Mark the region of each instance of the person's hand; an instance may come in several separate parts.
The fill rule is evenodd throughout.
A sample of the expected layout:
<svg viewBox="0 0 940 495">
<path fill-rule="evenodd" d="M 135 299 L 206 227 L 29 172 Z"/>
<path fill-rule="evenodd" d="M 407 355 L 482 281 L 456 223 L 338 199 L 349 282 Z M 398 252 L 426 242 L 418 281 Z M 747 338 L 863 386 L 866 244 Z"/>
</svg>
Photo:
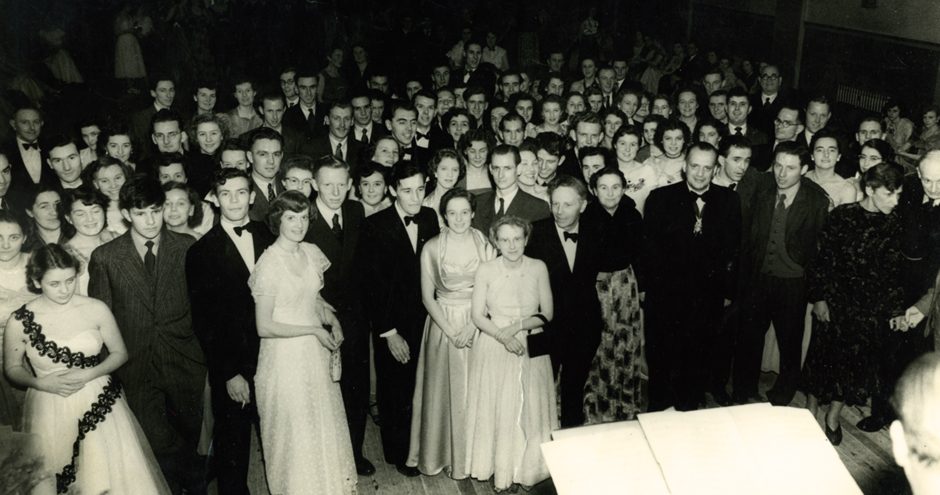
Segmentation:
<svg viewBox="0 0 940 495">
<path fill-rule="evenodd" d="M 454 345 L 459 348 L 468 347 L 471 343 L 476 330 L 475 326 L 471 322 L 464 327 L 464 328 L 460 330 L 456 336 L 453 341 Z"/>
<path fill-rule="evenodd" d="M 906 320 L 909 327 L 916 327 L 926 316 L 916 307 L 912 306 L 906 310 L 904 316 Z"/>
<path fill-rule="evenodd" d="M 62 370 L 50 374 L 38 379 L 36 383 L 36 388 L 42 391 L 59 395 L 63 397 L 68 397 L 82 388 L 86 382 L 79 377 L 75 377 L 71 370 Z"/>
<path fill-rule="evenodd" d="M 906 317 L 902 315 L 903 316 L 897 316 L 889 320 L 889 326 L 892 330 L 897 331 L 906 332 L 910 327 Z"/>
<path fill-rule="evenodd" d="M 730 299 L 725 298 L 723 303 L 723 307 L 727 308 L 728 307 L 732 304 L 733 301 Z"/>
<path fill-rule="evenodd" d="M 830 315 L 828 306 L 826 301 L 821 300 L 814 303 L 813 306 L 812 311 L 818 320 L 822 322 L 830 322 Z"/>
<path fill-rule="evenodd" d="M 240 403 L 243 407 L 249 403 L 250 403 L 250 390 L 249 383 L 239 374 L 226 381 L 226 390 L 231 400 Z"/>
<path fill-rule="evenodd" d="M 523 355 L 525 352 L 525 347 L 519 340 L 514 337 L 507 337 L 503 342 L 505 348 L 510 352 L 517 355 Z"/>
<path fill-rule="evenodd" d="M 333 340 L 338 348 L 344 341 L 344 334 L 341 327 L 337 321 L 337 325 L 331 327 L 330 332 Z"/>
<path fill-rule="evenodd" d="M 410 351 L 408 343 L 397 333 L 386 338 L 387 344 L 390 352 L 397 361 L 402 364 L 406 364 L 410 359 Z"/>
<path fill-rule="evenodd" d="M 314 334 L 323 346 L 329 350 L 332 351 L 336 350 L 339 346 L 336 342 L 332 334 L 328 331 L 322 328 L 317 328 L 314 330 Z"/>
</svg>

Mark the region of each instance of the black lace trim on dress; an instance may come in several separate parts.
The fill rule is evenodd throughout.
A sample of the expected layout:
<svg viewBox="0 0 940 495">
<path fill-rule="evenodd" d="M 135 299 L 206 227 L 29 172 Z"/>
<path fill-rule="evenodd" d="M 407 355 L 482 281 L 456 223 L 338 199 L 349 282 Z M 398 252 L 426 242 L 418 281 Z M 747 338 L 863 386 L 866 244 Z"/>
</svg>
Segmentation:
<svg viewBox="0 0 940 495">
<path fill-rule="evenodd" d="M 78 422 L 78 434 L 72 446 L 72 455 L 70 463 L 63 468 L 61 472 L 56 474 L 57 493 L 67 493 L 69 485 L 75 482 L 77 471 L 76 462 L 79 455 L 81 441 L 85 438 L 88 433 L 95 430 L 99 424 L 106 419 L 106 415 L 110 413 L 114 404 L 120 396 L 122 389 L 120 382 L 115 377 L 109 377 L 109 380 L 96 400 Z"/>
<path fill-rule="evenodd" d="M 46 339 L 39 324 L 34 322 L 34 313 L 27 309 L 24 305 L 13 313 L 15 318 L 23 323 L 24 331 L 29 337 L 30 345 L 36 349 L 41 356 L 49 357 L 55 363 L 63 363 L 69 368 L 89 368 L 98 365 L 103 359 L 102 354 L 87 356 L 81 352 L 73 352 L 66 346 L 59 346 L 56 342 Z"/>
</svg>

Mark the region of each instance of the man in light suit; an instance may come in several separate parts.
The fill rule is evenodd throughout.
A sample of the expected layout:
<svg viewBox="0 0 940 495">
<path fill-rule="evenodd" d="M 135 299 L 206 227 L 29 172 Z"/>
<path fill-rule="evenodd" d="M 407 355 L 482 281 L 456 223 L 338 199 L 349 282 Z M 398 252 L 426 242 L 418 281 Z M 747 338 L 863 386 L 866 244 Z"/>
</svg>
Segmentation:
<svg viewBox="0 0 940 495">
<path fill-rule="evenodd" d="M 497 189 L 480 195 L 477 199 L 477 210 L 472 221 L 473 227 L 487 234 L 493 222 L 506 214 L 510 214 L 524 219 L 530 222 L 534 222 L 549 217 L 551 213 L 548 206 L 544 201 L 521 190 L 517 183 L 517 168 L 521 160 L 518 149 L 514 146 L 502 144 L 495 147 L 491 155 L 490 171 Z"/>
<path fill-rule="evenodd" d="M 416 165 L 405 160 L 394 164 L 388 188 L 395 199 L 394 205 L 370 216 L 367 221 L 363 239 L 365 276 L 369 283 L 365 294 L 372 324 L 375 366 L 377 378 L 377 397 L 381 423 L 382 446 L 386 462 L 394 464 L 401 474 L 411 477 L 420 475 L 417 469 L 406 465 L 410 439 L 412 404 L 418 356 L 427 312 L 421 301 L 419 256 L 425 242 L 440 232 L 437 217 L 433 210 L 421 205 L 425 195 L 425 176 Z"/>
<path fill-rule="evenodd" d="M 131 227 L 126 233 L 94 250 L 89 263 L 89 295 L 106 303 L 113 313 L 127 345 L 129 361 L 115 373 L 123 382 L 128 403 L 141 425 L 174 493 L 184 489 L 189 493 L 206 493 L 204 462 L 196 452 L 202 424 L 203 398 L 206 376 L 205 358 L 193 330 L 184 267 L 186 252 L 194 241 L 192 237 L 163 229 L 163 206 L 166 196 L 155 177 L 137 176 L 129 179 L 121 189 L 119 204 L 121 214 Z"/>
<path fill-rule="evenodd" d="M 552 363 L 556 374 L 560 371 L 561 395 L 561 427 L 579 426 L 584 423 L 583 403 L 584 387 L 601 338 L 602 319 L 600 305 L 595 287 L 601 256 L 599 229 L 581 223 L 581 215 L 587 207 L 587 189 L 582 181 L 566 175 L 560 175 L 549 187 L 553 216 L 534 222 L 530 239 L 526 247 L 526 255 L 542 260 L 548 267 L 554 305 L 554 317 L 549 325 Z"/>
<path fill-rule="evenodd" d="M 252 190 L 254 198 L 249 214 L 252 221 L 264 221 L 271 202 L 284 190 L 282 185 L 275 179 L 280 168 L 280 163 L 283 157 L 283 137 L 276 131 L 265 126 L 249 131 L 247 141 L 249 148 L 246 155 L 251 167 Z"/>
<path fill-rule="evenodd" d="M 249 220 L 248 214 L 253 196 L 251 179 L 245 172 L 231 168 L 218 171 L 211 183 L 211 196 L 221 215 L 220 221 L 190 248 L 186 256 L 186 277 L 192 309 L 193 327 L 206 357 L 214 418 L 213 447 L 219 494 L 249 494 L 247 481 L 252 425 L 258 425 L 253 383 L 259 349 L 259 338 L 255 324 L 254 303 L 247 281 L 256 261 L 275 239 L 265 224 Z"/>
<path fill-rule="evenodd" d="M 360 238 L 365 218 L 362 202 L 346 199 L 351 183 L 349 165 L 329 155 L 316 161 L 314 167 L 314 188 L 317 193 L 305 241 L 317 245 L 330 261 L 330 266 L 324 274 L 324 286 L 320 294 L 336 311 L 336 316 L 341 324 L 345 338 L 341 353 L 343 373 L 340 382 L 357 471 L 361 475 L 372 475 L 376 469 L 362 452 L 369 402 L 369 327 L 362 302 L 362 266 L 359 258 Z"/>
</svg>

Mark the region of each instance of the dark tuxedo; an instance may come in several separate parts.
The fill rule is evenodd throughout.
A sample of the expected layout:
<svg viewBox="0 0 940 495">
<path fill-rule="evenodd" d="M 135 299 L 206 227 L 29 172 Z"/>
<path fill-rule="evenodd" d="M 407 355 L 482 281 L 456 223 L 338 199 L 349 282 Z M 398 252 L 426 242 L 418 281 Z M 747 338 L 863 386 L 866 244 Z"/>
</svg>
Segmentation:
<svg viewBox="0 0 940 495">
<path fill-rule="evenodd" d="M 506 206 L 504 214 L 517 216 L 530 222 L 534 222 L 552 216 L 547 202 L 518 189 L 511 203 Z M 487 235 L 493 222 L 498 219 L 496 201 L 496 191 L 491 191 L 480 194 L 476 199 L 477 207 L 472 222 L 472 226 Z"/>
<path fill-rule="evenodd" d="M 365 307 L 369 308 L 373 334 L 374 356 L 377 379 L 377 398 L 381 421 L 382 444 L 386 462 L 404 466 L 407 459 L 410 439 L 412 404 L 418 358 L 424 325 L 427 314 L 421 299 L 419 256 L 424 243 L 440 232 L 436 214 L 430 208 L 422 207 L 415 220 L 418 226 L 417 248 L 413 248 L 400 214 L 394 205 L 368 217 L 363 242 L 365 276 L 367 281 Z M 394 329 L 406 341 L 410 350 L 410 360 L 403 365 L 394 359 L 382 334 Z"/>
<path fill-rule="evenodd" d="M 298 104 L 286 109 L 282 119 L 282 126 L 293 129 L 309 139 L 320 135 L 326 132 L 326 127 L 324 124 L 324 115 L 321 104 L 317 104 L 315 108 L 314 113 L 309 119 L 306 118 L 300 104 Z"/>
<path fill-rule="evenodd" d="M 362 304 L 362 269 L 360 253 L 360 237 L 365 219 L 362 204 L 356 201 L 346 200 L 341 207 L 342 233 L 338 236 L 332 231 L 331 218 L 324 218 L 315 205 L 305 241 L 317 245 L 330 261 L 330 266 L 324 274 L 324 287 L 319 294 L 334 307 L 344 333 L 341 356 L 343 373 L 340 382 L 355 458 L 362 459 L 362 449 L 369 404 L 369 326 Z"/>
<path fill-rule="evenodd" d="M 247 283 L 250 272 L 231 237 L 218 223 L 190 248 L 186 256 L 186 277 L 192 309 L 193 327 L 206 357 L 214 419 L 213 443 L 220 493 L 248 493 L 247 480 L 252 424 L 257 424 L 257 413 L 253 388 L 251 402 L 244 407 L 229 397 L 225 382 L 239 375 L 251 385 L 256 371 L 259 348 L 259 338 L 255 324 L 255 304 Z M 266 225 L 258 222 L 252 222 L 247 225 L 251 233 L 255 262 L 274 239 Z"/>
<path fill-rule="evenodd" d="M 561 423 L 563 427 L 577 426 L 584 423 L 583 403 L 583 389 L 600 340 L 602 324 L 601 311 L 595 285 L 601 259 L 601 236 L 600 229 L 580 221 L 573 271 L 569 266 L 566 255 L 553 218 L 549 217 L 533 223 L 533 228 L 526 250 L 526 255 L 543 261 L 548 269 L 553 298 L 554 316 L 548 327 L 552 344 L 551 356 L 554 370 L 561 372 Z"/>
<path fill-rule="evenodd" d="M 272 201 L 267 198 L 267 191 L 261 189 L 255 181 L 251 178 L 252 190 L 255 196 L 250 208 L 249 214 L 250 220 L 264 222 Z M 284 192 L 284 188 L 276 178 L 272 183 L 274 186 L 275 195 L 279 195 Z"/>
<path fill-rule="evenodd" d="M 568 175 L 582 182 L 584 182 L 583 174 L 581 170 L 581 166 L 580 161 L 577 155 L 578 151 L 574 147 L 570 147 L 563 155 L 560 163 L 556 171 L 556 175 L 561 174 Z"/>
<path fill-rule="evenodd" d="M 206 490 L 203 466 L 196 453 L 202 422 L 206 368 L 204 355 L 193 330 L 184 266 L 187 250 L 194 241 L 193 237 L 164 230 L 160 235 L 153 277 L 148 273 L 132 239 L 132 230 L 96 249 L 92 254 L 88 267 L 90 277 L 88 295 L 101 300 L 109 306 L 121 331 L 128 353 L 128 362 L 115 372 L 124 384 L 127 402 L 136 416 L 173 489 L 179 490 L 179 485 L 197 492 Z"/>
<path fill-rule="evenodd" d="M 28 172 L 21 153 L 22 147 L 15 138 L 4 147 L 3 153 L 7 158 L 10 164 L 11 170 L 11 181 L 9 190 L 22 197 L 31 196 L 37 188 L 39 184 L 53 184 L 58 182 L 55 172 L 47 163 L 47 154 L 40 152 L 40 178 L 38 183 L 34 183 Z M 25 207 L 28 205 L 20 205 L 19 206 Z"/>
<path fill-rule="evenodd" d="M 798 384 L 801 366 L 801 354 L 807 299 L 805 275 L 797 273 L 785 277 L 775 274 L 766 262 L 774 249 L 784 249 L 788 257 L 806 273 L 811 268 L 817 253 L 817 240 L 827 218 L 829 201 L 825 192 L 811 180 L 803 178 L 790 206 L 786 208 L 786 216 L 783 224 L 785 245 L 778 246 L 771 233 L 775 228 L 774 217 L 778 194 L 775 180 L 764 181 L 754 196 L 750 215 L 751 220 L 744 233 L 741 256 L 740 274 L 742 326 L 735 346 L 734 393 L 740 399 L 756 396 L 760 371 L 761 353 L 767 328 L 773 323 L 780 350 L 780 373 L 773 390 L 767 395 L 776 403 L 788 403 L 792 398 Z"/>
<path fill-rule="evenodd" d="M 737 259 L 741 228 L 741 209 L 737 194 L 724 187 L 713 185 L 702 195 L 704 206 L 701 210 L 701 230 L 696 234 L 696 200 L 685 181 L 653 190 L 646 203 L 644 223 L 645 245 L 641 265 L 641 282 L 646 293 L 646 324 L 645 328 L 650 376 L 650 410 L 655 411 L 674 405 L 680 410 L 695 409 L 702 400 L 705 384 L 706 366 L 703 350 L 716 333 L 723 307 L 723 299 L 734 299 L 734 266 Z"/>
<path fill-rule="evenodd" d="M 363 144 L 355 140 L 350 132 L 342 148 L 344 155 L 344 161 L 352 167 L 358 166 L 361 158 L 361 154 L 365 152 Z M 334 155 L 335 150 L 329 138 L 328 134 L 314 138 L 311 142 L 309 148 L 309 155 L 315 159 L 328 155 Z"/>
</svg>

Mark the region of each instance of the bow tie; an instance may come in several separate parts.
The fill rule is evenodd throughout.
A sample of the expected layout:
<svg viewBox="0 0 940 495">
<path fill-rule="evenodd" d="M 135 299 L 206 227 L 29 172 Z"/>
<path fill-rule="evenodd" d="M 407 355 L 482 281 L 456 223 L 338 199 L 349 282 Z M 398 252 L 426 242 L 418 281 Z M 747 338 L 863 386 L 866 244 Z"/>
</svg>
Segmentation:
<svg viewBox="0 0 940 495">
<path fill-rule="evenodd" d="M 22 143 L 22 146 L 24 150 L 34 149 L 39 150 L 39 146 L 38 143 L 33 142 L 35 143 Z"/>
<path fill-rule="evenodd" d="M 700 199 L 704 201 L 704 193 L 702 194 L 696 193 L 692 191 L 689 192 L 689 193 L 694 202 Z"/>
<path fill-rule="evenodd" d="M 415 216 L 411 215 L 407 215 L 403 217 L 404 219 L 405 225 L 406 227 L 413 223 L 417 223 L 416 222 Z"/>
<path fill-rule="evenodd" d="M 233 227 L 233 231 L 237 236 L 241 237 L 242 233 L 242 232 L 246 232 L 251 233 L 250 223 L 248 223 L 243 226 L 239 226 Z"/>
<path fill-rule="evenodd" d="M 567 232 L 563 232 L 563 238 L 566 240 L 571 240 L 571 241 L 576 243 L 578 242 L 579 234 L 577 233 Z"/>
</svg>

